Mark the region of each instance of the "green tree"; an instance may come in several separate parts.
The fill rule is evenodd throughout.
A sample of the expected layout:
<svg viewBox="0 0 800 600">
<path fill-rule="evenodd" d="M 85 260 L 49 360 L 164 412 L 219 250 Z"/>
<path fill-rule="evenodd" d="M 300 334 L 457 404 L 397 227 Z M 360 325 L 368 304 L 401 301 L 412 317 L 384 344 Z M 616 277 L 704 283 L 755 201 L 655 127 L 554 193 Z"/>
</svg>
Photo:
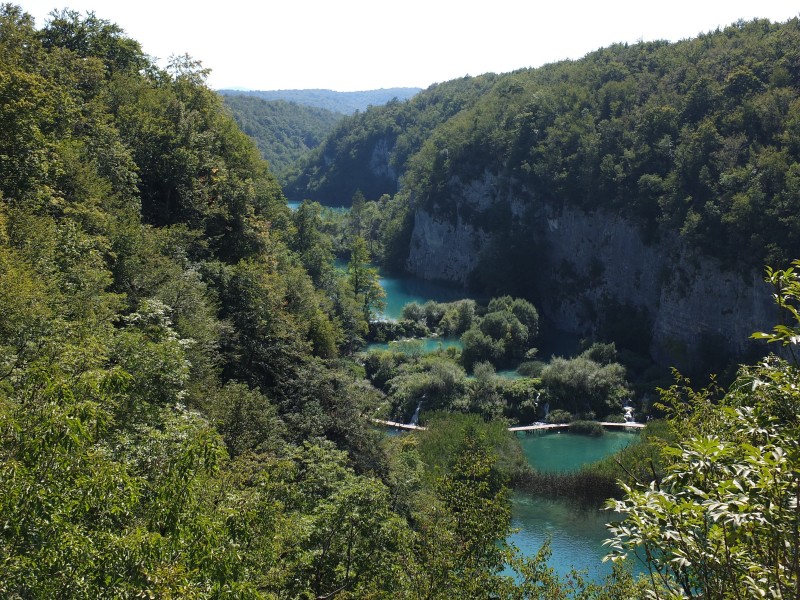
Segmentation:
<svg viewBox="0 0 800 600">
<path fill-rule="evenodd" d="M 429 599 L 450 597 L 469 598 L 505 597 L 511 587 L 510 579 L 500 574 L 512 553 L 504 543 L 510 527 L 510 505 L 505 475 L 497 466 L 497 458 L 487 440 L 475 429 L 467 428 L 462 438 L 453 442 L 455 446 L 446 471 L 436 478 L 435 489 L 437 502 L 430 503 L 420 514 L 418 530 L 412 541 L 411 551 L 415 562 L 412 568 L 408 569 L 412 597 Z"/>
<path fill-rule="evenodd" d="M 365 321 L 370 321 L 374 315 L 385 307 L 385 292 L 380 284 L 377 269 L 370 266 L 370 256 L 364 238 L 356 236 L 353 241 L 348 266 L 348 279 L 354 295 L 361 305 Z"/>
<path fill-rule="evenodd" d="M 621 413 L 623 401 L 629 393 L 624 367 L 618 363 L 602 365 L 584 356 L 580 356 L 572 359 L 555 358 L 542 370 L 541 377 L 542 384 L 547 392 L 552 409 L 564 409 L 574 414 L 591 413 L 600 418 L 612 413 Z"/>
</svg>

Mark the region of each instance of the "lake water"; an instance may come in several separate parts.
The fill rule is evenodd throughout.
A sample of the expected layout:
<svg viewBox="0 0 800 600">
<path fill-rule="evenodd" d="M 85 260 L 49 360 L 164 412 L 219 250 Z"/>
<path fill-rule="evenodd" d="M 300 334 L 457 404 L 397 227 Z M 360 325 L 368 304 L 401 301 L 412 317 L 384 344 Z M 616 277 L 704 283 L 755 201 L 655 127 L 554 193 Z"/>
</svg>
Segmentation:
<svg viewBox="0 0 800 600">
<path fill-rule="evenodd" d="M 528 461 L 536 470 L 546 472 L 565 472 L 578 470 L 581 466 L 597 461 L 622 449 L 626 446 L 638 440 L 640 434 L 621 431 L 606 430 L 603 436 L 596 437 L 574 434 L 553 432 L 529 435 L 519 434 L 520 443 Z"/>
<path fill-rule="evenodd" d="M 512 498 L 512 527 L 519 530 L 510 536 L 509 541 L 520 549 L 524 555 L 533 556 L 549 537 L 552 553 L 549 564 L 559 575 L 565 576 L 574 568 L 585 571 L 588 579 L 598 582 L 611 573 L 611 565 L 601 561 L 608 551 L 602 542 L 609 537 L 605 524 L 616 519 L 617 515 L 604 510 L 583 510 L 563 501 L 541 498 L 521 493 L 515 493 Z M 550 433 L 520 437 L 520 441 L 529 463 L 537 469 L 548 472 L 577 470 L 582 465 L 596 461 L 619 450 L 638 439 L 638 434 L 614 431 L 607 431 L 600 438 L 566 433 Z"/>
<path fill-rule="evenodd" d="M 421 352 L 428 353 L 441 349 L 445 349 L 450 347 L 463 348 L 460 339 L 452 338 L 431 337 L 420 340 L 413 340 L 421 342 Z M 375 342 L 367 345 L 367 351 L 372 350 L 385 350 L 391 347 L 397 347 L 403 343 L 404 342 L 382 343 Z"/>
<path fill-rule="evenodd" d="M 424 304 L 430 300 L 437 302 L 450 302 L 471 297 L 469 293 L 459 287 L 436 282 L 422 280 L 409 276 L 391 276 L 380 273 L 379 282 L 385 293 L 385 306 L 378 319 L 393 320 L 400 320 L 402 313 L 402 308 L 407 304 L 413 302 Z M 348 269 L 348 261 L 337 257 L 334 262 L 335 268 L 344 271 Z"/>
<path fill-rule="evenodd" d="M 412 302 L 423 304 L 430 300 L 438 302 L 451 302 L 469 297 L 468 293 L 461 288 L 444 284 L 422 280 L 406 276 L 380 276 L 380 283 L 386 293 L 386 306 L 382 313 L 382 318 L 393 320 L 398 320 L 401 316 L 403 306 Z"/>
<path fill-rule="evenodd" d="M 333 211 L 339 213 L 346 212 L 350 208 L 343 206 L 332 206 L 322 205 L 324 209 Z M 302 203 L 301 201 L 287 201 L 287 205 L 291 211 L 295 211 L 299 208 Z"/>
<path fill-rule="evenodd" d="M 386 294 L 386 306 L 378 318 L 392 320 L 399 320 L 401 316 L 403 307 L 408 303 L 415 302 L 422 304 L 430 300 L 438 302 L 450 302 L 463 299 L 469 296 L 460 288 L 439 283 L 426 281 L 407 276 L 389 276 L 381 275 L 379 281 Z M 460 340 L 455 338 L 447 338 L 434 337 L 422 339 L 422 352 L 432 352 L 440 348 L 456 347 L 462 348 Z M 391 346 L 387 343 L 370 343 L 365 350 L 382 349 L 387 349 Z M 338 262 L 339 268 L 346 268 L 346 263 Z"/>
</svg>

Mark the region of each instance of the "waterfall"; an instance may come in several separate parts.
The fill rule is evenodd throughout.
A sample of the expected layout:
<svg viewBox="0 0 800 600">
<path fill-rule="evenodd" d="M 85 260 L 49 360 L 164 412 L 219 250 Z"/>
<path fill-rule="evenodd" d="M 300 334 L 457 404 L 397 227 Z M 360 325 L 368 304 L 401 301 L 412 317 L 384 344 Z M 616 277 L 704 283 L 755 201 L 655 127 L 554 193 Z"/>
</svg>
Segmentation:
<svg viewBox="0 0 800 600">
<path fill-rule="evenodd" d="M 419 415 L 421 407 L 423 402 L 421 401 L 420 401 L 417 406 L 412 416 L 409 424 L 412 425 L 418 425 Z"/>
<path fill-rule="evenodd" d="M 634 408 L 630 404 L 629 398 L 625 403 L 624 408 L 624 418 L 626 423 L 631 423 L 635 422 L 633 412 L 634 414 Z"/>
</svg>

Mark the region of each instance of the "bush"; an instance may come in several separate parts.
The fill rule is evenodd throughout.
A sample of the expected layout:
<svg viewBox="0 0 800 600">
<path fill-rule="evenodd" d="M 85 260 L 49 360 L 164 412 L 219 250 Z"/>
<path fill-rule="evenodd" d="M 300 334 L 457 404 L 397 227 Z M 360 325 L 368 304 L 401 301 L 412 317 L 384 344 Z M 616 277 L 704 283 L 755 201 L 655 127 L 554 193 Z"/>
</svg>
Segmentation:
<svg viewBox="0 0 800 600">
<path fill-rule="evenodd" d="M 595 421 L 578 420 L 570 423 L 568 432 L 595 437 L 599 437 L 605 434 L 604 427 Z"/>
<path fill-rule="evenodd" d="M 603 365 L 583 355 L 573 359 L 556 358 L 544 368 L 541 374 L 542 381 L 549 394 L 551 406 L 569 410 L 574 413 L 594 411 L 600 419 L 609 413 L 622 411 L 622 400 L 630 394 L 625 376 L 625 368 L 617 363 Z"/>
<path fill-rule="evenodd" d="M 573 419 L 572 414 L 567 411 L 560 409 L 555 409 L 557 410 L 550 411 L 546 417 L 545 421 L 550 424 L 559 424 L 570 423 Z"/>
<path fill-rule="evenodd" d="M 448 304 L 439 326 L 441 334 L 447 336 L 459 336 L 471 328 L 475 318 L 475 304 L 474 300 L 463 300 Z"/>
<path fill-rule="evenodd" d="M 525 361 L 518 366 L 517 371 L 522 377 L 539 378 L 546 364 L 541 361 Z"/>
<path fill-rule="evenodd" d="M 612 414 L 607 416 L 603 419 L 607 422 L 614 423 L 626 423 L 624 415 L 618 414 Z"/>
<path fill-rule="evenodd" d="M 401 311 L 401 316 L 403 320 L 415 321 L 416 322 L 424 322 L 426 318 L 425 311 L 422 305 L 416 302 L 411 302 L 404 305 Z"/>
</svg>

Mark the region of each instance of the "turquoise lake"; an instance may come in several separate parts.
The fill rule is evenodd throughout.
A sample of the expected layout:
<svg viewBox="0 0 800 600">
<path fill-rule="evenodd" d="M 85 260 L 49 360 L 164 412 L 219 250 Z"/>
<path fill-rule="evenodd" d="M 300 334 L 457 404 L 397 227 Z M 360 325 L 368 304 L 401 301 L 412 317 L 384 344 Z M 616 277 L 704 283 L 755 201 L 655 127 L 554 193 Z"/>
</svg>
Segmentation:
<svg viewBox="0 0 800 600">
<path fill-rule="evenodd" d="M 562 501 L 546 499 L 516 492 L 512 497 L 512 527 L 518 531 L 509 537 L 509 541 L 520 549 L 524 555 L 534 555 L 549 538 L 552 552 L 549 564 L 559 575 L 566 576 L 573 568 L 584 571 L 588 579 L 598 582 L 611 573 L 611 564 L 601 562 L 608 551 L 602 542 L 609 537 L 605 524 L 618 518 L 616 514 L 603 510 L 583 510 Z M 532 466 L 543 471 L 572 471 L 614 453 L 637 440 L 639 434 L 615 431 L 607 431 L 599 438 L 567 433 L 550 433 L 524 436 L 520 435 L 520 442 L 527 459 Z"/>
<path fill-rule="evenodd" d="M 382 318 L 392 320 L 398 320 L 401 316 L 402 309 L 405 304 L 412 302 L 423 304 L 429 300 L 433 300 L 437 302 L 450 302 L 470 297 L 467 292 L 457 287 L 417 279 L 412 277 L 398 276 L 380 276 L 380 283 L 386 293 L 386 305 L 382 313 Z"/>
</svg>

